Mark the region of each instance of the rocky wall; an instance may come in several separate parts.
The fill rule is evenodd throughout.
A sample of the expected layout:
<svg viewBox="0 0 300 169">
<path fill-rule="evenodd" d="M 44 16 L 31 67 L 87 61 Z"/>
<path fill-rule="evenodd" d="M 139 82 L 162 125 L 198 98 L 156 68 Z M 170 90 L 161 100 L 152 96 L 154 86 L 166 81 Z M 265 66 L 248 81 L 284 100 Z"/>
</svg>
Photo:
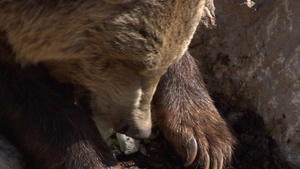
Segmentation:
<svg viewBox="0 0 300 169">
<path fill-rule="evenodd" d="M 201 22 L 197 32 L 190 47 L 190 53 L 199 60 L 199 66 L 202 72 L 210 92 L 214 94 L 221 94 L 230 99 L 231 106 L 241 110 L 250 109 L 256 111 L 264 120 L 266 124 L 266 132 L 275 139 L 280 149 L 281 153 L 293 168 L 300 169 L 300 9 L 300 0 L 215 0 L 213 1 L 208 1 L 205 15 Z"/>
</svg>

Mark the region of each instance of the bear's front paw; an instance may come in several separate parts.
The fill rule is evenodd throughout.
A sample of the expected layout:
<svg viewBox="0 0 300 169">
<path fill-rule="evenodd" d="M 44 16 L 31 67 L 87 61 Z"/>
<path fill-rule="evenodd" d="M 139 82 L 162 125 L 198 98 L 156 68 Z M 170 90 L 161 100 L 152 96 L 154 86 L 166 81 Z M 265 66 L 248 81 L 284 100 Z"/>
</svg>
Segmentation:
<svg viewBox="0 0 300 169">
<path fill-rule="evenodd" d="M 185 162 L 184 167 L 193 166 L 194 169 L 199 165 L 206 169 L 222 169 L 224 164 L 229 163 L 231 159 L 232 151 L 232 147 L 235 141 L 226 124 L 224 120 L 220 116 L 216 110 L 212 111 L 206 111 L 204 112 L 200 111 L 192 114 L 188 113 L 168 113 L 168 117 L 164 119 L 164 116 L 158 117 L 158 124 L 164 133 L 167 140 L 173 145 L 175 149 Z"/>
<path fill-rule="evenodd" d="M 211 99 L 205 86 L 200 72 L 192 56 L 186 51 L 182 58 L 175 64 L 168 68 L 168 70 L 165 75 L 161 78 L 153 99 L 153 103 L 158 125 L 163 132 L 166 138 L 174 147 L 185 162 L 185 166 L 201 166 L 206 169 L 221 169 L 225 163 L 229 163 L 231 159 L 232 149 L 235 140 L 224 121 L 216 109 Z"/>
</svg>

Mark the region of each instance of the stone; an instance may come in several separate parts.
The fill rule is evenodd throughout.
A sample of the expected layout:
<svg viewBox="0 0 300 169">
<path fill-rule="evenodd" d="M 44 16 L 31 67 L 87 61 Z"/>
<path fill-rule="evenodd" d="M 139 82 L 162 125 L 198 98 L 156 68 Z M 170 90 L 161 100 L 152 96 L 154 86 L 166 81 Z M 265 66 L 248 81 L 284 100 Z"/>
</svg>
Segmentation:
<svg viewBox="0 0 300 169">
<path fill-rule="evenodd" d="M 22 158 L 16 148 L 12 145 L 10 143 L 4 136 L 0 135 L 0 169 L 23 169 L 24 167 L 23 159 Z"/>
<path fill-rule="evenodd" d="M 224 95 L 230 99 L 231 106 L 241 110 L 250 109 L 254 110 L 263 118 L 266 125 L 266 133 L 272 136 L 276 141 L 280 149 L 281 153 L 293 168 L 300 168 L 300 9 L 300 0 L 274 0 L 270 1 L 264 0 L 214 0 L 214 5 L 209 0 L 205 9 L 205 15 L 202 19 L 197 32 L 190 46 L 190 51 L 193 56 L 199 60 L 199 66 L 202 72 L 208 88 L 211 93 L 220 94 Z"/>
</svg>

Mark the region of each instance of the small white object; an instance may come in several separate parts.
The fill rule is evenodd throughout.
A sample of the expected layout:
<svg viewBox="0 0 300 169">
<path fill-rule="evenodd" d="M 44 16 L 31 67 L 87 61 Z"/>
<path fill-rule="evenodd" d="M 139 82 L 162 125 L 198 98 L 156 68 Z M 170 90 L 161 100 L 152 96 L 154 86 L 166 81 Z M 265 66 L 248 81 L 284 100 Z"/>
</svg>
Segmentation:
<svg viewBox="0 0 300 169">
<path fill-rule="evenodd" d="M 126 155 L 134 153 L 138 151 L 139 151 L 139 145 L 140 141 L 127 136 L 124 134 L 116 133 L 116 136 L 118 140 L 120 146 L 120 150 L 126 154 Z"/>
</svg>

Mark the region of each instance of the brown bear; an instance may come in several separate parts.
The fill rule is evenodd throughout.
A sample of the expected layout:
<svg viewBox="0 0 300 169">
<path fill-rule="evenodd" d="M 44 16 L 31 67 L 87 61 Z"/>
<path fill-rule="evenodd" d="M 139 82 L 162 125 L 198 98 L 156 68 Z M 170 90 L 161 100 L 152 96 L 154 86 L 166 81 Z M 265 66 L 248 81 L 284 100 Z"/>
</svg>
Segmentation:
<svg viewBox="0 0 300 169">
<path fill-rule="evenodd" d="M 120 132 L 137 139 L 147 138 L 151 133 L 151 102 L 153 104 L 159 126 L 167 138 L 185 162 L 185 166 L 200 165 L 206 168 L 222 168 L 223 163 L 230 160 L 234 139 L 225 123 L 216 110 L 208 94 L 194 60 L 186 51 L 200 19 L 205 0 L 75 0 L 71 1 L 55 0 L 1 0 L 0 5 L 1 54 L 0 83 L 0 129 L 25 155 L 27 164 L 32 168 L 105 168 L 117 166 L 117 162 L 101 138 L 96 126 L 107 125 Z M 64 91 L 59 83 L 71 83 L 74 89 L 69 93 Z M 82 98 L 88 98 L 88 106 L 92 113 L 80 108 Z M 72 98 L 69 94 L 74 93 Z"/>
</svg>

